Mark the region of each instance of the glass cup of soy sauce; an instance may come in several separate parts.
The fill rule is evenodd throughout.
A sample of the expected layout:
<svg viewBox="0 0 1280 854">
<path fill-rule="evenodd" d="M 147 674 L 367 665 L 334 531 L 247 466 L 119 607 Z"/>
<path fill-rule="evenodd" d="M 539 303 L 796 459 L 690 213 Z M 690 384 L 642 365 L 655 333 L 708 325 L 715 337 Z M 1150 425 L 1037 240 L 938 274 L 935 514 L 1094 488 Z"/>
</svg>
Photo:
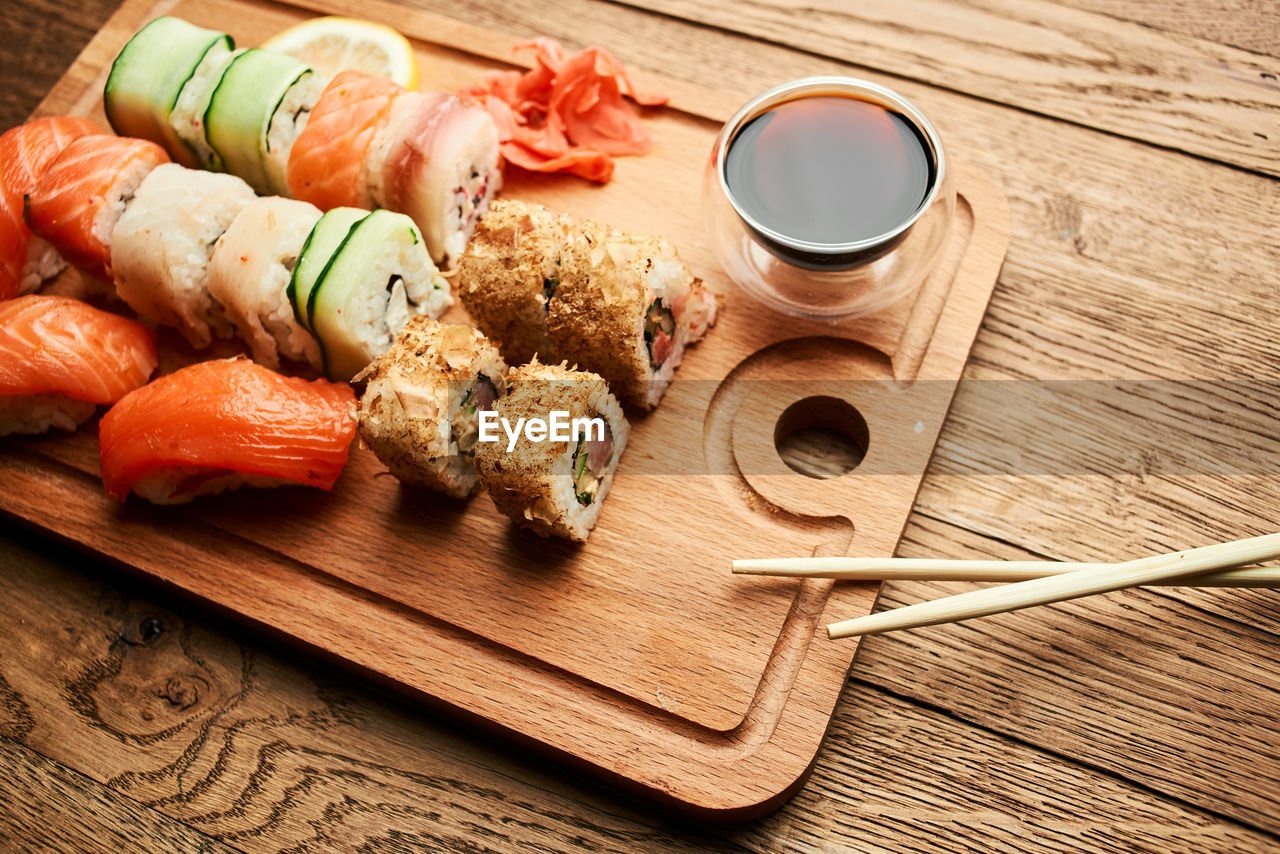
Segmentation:
<svg viewBox="0 0 1280 854">
<path fill-rule="evenodd" d="M 780 85 L 754 98 L 731 118 L 717 137 L 703 181 L 703 209 L 716 257 L 731 278 L 750 295 L 776 310 L 798 316 L 846 319 L 881 311 L 916 289 L 939 260 L 954 213 L 956 193 L 938 132 L 918 109 L 891 90 L 866 81 L 832 76 L 807 78 Z"/>
</svg>

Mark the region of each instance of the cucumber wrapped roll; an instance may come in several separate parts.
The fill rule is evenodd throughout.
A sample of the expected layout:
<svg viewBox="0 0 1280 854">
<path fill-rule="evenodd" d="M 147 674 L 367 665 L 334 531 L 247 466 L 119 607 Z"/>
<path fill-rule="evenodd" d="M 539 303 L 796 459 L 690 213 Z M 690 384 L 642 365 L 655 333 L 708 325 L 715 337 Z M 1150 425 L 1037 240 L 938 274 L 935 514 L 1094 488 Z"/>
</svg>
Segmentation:
<svg viewBox="0 0 1280 854">
<path fill-rule="evenodd" d="M 176 163 L 193 168 L 206 165 L 198 146 L 179 130 L 191 122 L 179 106 L 183 92 L 190 89 L 190 102 L 211 74 L 218 73 L 224 57 L 230 56 L 234 43 L 227 34 L 194 26 L 176 18 L 162 16 L 151 21 L 128 42 L 112 65 L 104 90 L 103 100 L 106 117 L 116 134 L 151 140 L 161 145 Z"/>
<path fill-rule="evenodd" d="M 505 390 L 507 367 L 495 347 L 478 331 L 466 326 L 441 324 L 423 315 L 410 320 L 391 348 L 355 379 L 364 384 L 359 403 L 358 428 L 362 439 L 397 478 L 406 484 L 438 490 L 458 499 L 474 494 L 479 487 L 474 461 L 478 437 L 479 414 L 492 409 Z"/>
<path fill-rule="evenodd" d="M 292 56 L 252 48 L 234 56 L 226 67 L 211 94 L 204 115 L 204 132 L 210 146 L 227 171 L 242 178 L 260 194 L 289 195 L 287 164 L 291 147 L 323 87 L 310 67 Z"/>
<path fill-rule="evenodd" d="M 584 543 L 598 519 L 629 434 L 629 426 L 616 399 L 600 375 L 534 362 L 511 370 L 507 377 L 508 391 L 495 403 L 496 417 L 516 426 L 523 419 L 541 419 L 554 430 L 554 411 L 563 413 L 569 424 L 584 422 L 585 431 L 568 428 L 568 438 L 558 439 L 548 430 L 543 441 L 535 441 L 523 430 L 510 451 L 505 429 L 498 441 L 482 441 L 477 445 L 476 464 L 479 477 L 499 511 L 541 536 L 559 536 Z"/>
<path fill-rule="evenodd" d="M 297 318 L 317 338 L 326 372 L 333 380 L 348 380 L 389 349 L 396 336 L 412 316 L 424 314 L 437 318 L 452 302 L 448 283 L 432 262 L 417 228 L 407 216 L 380 209 L 371 213 L 339 207 L 321 217 L 304 245 L 288 291 Z"/>
</svg>

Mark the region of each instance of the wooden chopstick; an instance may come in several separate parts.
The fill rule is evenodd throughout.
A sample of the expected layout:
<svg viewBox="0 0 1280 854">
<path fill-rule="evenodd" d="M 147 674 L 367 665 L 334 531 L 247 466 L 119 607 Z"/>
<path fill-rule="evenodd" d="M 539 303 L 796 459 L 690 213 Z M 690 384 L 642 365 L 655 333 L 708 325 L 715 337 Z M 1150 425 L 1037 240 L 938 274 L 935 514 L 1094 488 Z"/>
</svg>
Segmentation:
<svg viewBox="0 0 1280 854">
<path fill-rule="evenodd" d="M 1201 573 L 1253 564 L 1280 556 L 1280 533 L 1251 538 L 1028 580 L 969 592 L 831 624 L 827 628 L 829 638 L 836 639 L 958 621 L 1072 599 Z"/>
<path fill-rule="evenodd" d="M 813 558 L 753 559 L 732 561 L 734 574 L 824 578 L 867 581 L 896 580 L 978 582 L 1014 582 L 1113 565 L 1109 563 L 889 558 L 818 557 Z M 1280 566 L 1223 571 L 1158 582 L 1154 586 L 1228 587 L 1261 588 L 1280 587 Z"/>
</svg>

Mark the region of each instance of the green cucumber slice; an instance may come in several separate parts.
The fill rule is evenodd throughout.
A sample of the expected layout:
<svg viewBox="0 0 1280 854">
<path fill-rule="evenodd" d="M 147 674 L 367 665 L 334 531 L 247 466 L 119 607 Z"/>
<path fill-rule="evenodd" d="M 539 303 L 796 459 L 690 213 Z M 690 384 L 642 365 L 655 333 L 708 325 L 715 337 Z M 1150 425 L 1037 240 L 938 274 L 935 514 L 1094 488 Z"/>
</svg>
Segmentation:
<svg viewBox="0 0 1280 854">
<path fill-rule="evenodd" d="M 250 49 L 235 57 L 227 67 L 212 94 L 204 118 L 205 134 L 213 150 L 221 159 L 226 170 L 246 181 L 260 194 L 286 194 L 272 180 L 267 166 L 268 137 L 273 119 L 290 89 L 305 77 L 314 74 L 309 66 L 294 57 L 262 49 Z"/>
<path fill-rule="evenodd" d="M 369 215 L 368 211 L 355 208 L 344 207 L 330 210 L 318 220 L 303 245 L 286 291 L 299 324 L 310 333 L 315 332 L 311 322 L 312 296 L 316 286 L 354 226 Z"/>
<path fill-rule="evenodd" d="M 368 306 L 387 299 L 386 290 L 399 274 L 394 273 L 384 282 L 369 273 L 379 268 L 383 253 L 422 243 L 421 235 L 411 219 L 405 215 L 384 210 L 376 210 L 354 225 L 313 288 L 309 298 L 309 314 L 315 336 L 322 344 L 326 374 L 334 381 L 348 380 L 381 354 L 369 340 L 372 330 L 368 329 Z M 386 325 L 384 314 L 371 321 Z"/>
<path fill-rule="evenodd" d="M 191 169 L 201 166 L 197 154 L 178 134 L 169 120 L 183 89 L 207 54 L 220 44 L 229 52 L 235 44 L 227 34 L 198 27 L 176 18 L 162 16 L 154 19 L 133 36 L 114 61 L 104 88 L 104 109 L 109 123 L 116 134 L 151 140 L 163 146 L 174 161 Z"/>
</svg>

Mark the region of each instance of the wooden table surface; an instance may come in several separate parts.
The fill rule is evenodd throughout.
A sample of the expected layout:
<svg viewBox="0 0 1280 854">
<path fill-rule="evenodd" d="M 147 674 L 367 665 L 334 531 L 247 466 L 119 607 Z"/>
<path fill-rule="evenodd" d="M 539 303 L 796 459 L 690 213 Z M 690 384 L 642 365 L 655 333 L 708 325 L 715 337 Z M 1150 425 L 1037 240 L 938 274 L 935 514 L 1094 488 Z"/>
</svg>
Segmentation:
<svg viewBox="0 0 1280 854">
<path fill-rule="evenodd" d="M 1280 851 L 1280 592 L 1171 588 L 1124 592 L 989 619 L 865 639 L 809 784 L 780 812 L 745 825 L 709 826 L 666 815 L 546 762 L 395 701 L 237 625 L 3 520 L 0 527 L 0 849 L 51 851 L 1033 851 Z M 780 0 L 652 0 L 644 6 L 586 0 L 471 0 L 449 4 L 404 0 L 513 34 L 549 34 L 573 47 L 603 42 L 628 64 L 747 96 L 784 80 L 820 72 L 855 73 L 898 89 L 932 116 L 954 153 L 983 167 L 1010 196 L 1013 242 L 966 375 L 969 379 L 1087 379 L 1273 381 L 1280 368 L 1280 11 L 1271 0 L 891 0 L 793 5 Z M 1280 477 L 1261 462 L 1172 472 L 1138 463 L 1119 474 L 990 474 L 965 449 L 999 447 L 1005 428 L 985 395 L 962 387 L 898 553 L 905 556 L 1118 559 L 1272 531 L 1280 525 Z M 5 2 L 0 20 L 0 127 L 20 123 L 116 7 L 114 0 Z M 1169 394 L 1142 412 L 1175 445 L 1261 414 L 1263 438 L 1274 438 L 1276 400 L 1220 394 L 1216 422 Z M 881 608 L 963 589 L 929 583 L 886 584 Z M 1127 419 L 1095 439 L 1122 454 L 1138 421 Z"/>
</svg>

